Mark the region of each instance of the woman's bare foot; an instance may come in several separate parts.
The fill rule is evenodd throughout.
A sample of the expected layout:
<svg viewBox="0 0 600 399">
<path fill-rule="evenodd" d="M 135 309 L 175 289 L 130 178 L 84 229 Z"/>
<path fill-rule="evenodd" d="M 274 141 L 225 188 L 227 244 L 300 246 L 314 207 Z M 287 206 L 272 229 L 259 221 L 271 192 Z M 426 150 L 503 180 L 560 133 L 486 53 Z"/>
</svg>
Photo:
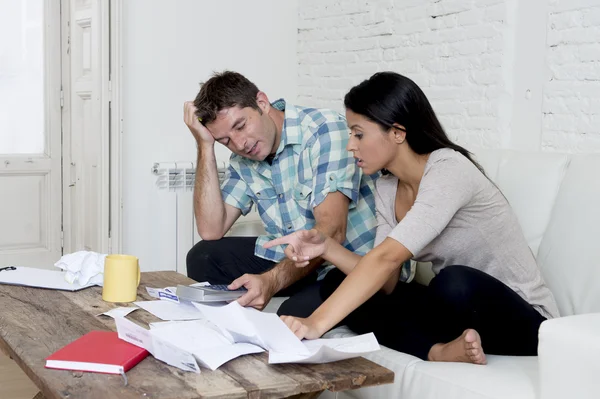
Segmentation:
<svg viewBox="0 0 600 399">
<path fill-rule="evenodd" d="M 428 356 L 428 360 L 433 361 L 460 362 L 464 362 L 476 364 L 486 364 L 486 358 L 482 346 L 480 337 L 477 331 L 473 329 L 466 329 L 461 336 L 450 342 L 445 344 L 438 343 L 431 348 Z"/>
</svg>

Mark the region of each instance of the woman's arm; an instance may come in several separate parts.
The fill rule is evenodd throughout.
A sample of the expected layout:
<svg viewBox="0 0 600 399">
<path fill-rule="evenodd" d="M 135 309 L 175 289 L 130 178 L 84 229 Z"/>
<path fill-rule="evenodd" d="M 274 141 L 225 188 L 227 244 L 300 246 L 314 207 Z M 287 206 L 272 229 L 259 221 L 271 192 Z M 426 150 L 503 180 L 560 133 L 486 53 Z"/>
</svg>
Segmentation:
<svg viewBox="0 0 600 399">
<path fill-rule="evenodd" d="M 311 338 L 319 337 L 334 326 L 383 287 L 393 274 L 398 273 L 403 262 L 411 258 L 413 254 L 400 243 L 390 238 L 386 238 L 381 244 L 365 255 L 338 288 L 306 321 L 309 329 L 313 328 L 312 334 L 307 334 L 306 337 Z"/>
<path fill-rule="evenodd" d="M 334 265 L 344 273 L 347 275 L 351 272 L 363 257 L 360 255 L 352 252 L 343 246 L 338 242 L 328 237 L 326 240 L 326 248 L 322 257 Z"/>
</svg>

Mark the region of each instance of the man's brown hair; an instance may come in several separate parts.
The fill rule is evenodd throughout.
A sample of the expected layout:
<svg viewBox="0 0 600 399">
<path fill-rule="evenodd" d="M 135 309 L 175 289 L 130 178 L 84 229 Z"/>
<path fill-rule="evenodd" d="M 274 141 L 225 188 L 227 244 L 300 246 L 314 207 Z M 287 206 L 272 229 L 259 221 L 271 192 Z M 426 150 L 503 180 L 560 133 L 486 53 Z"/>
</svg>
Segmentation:
<svg viewBox="0 0 600 399">
<path fill-rule="evenodd" d="M 258 105 L 256 98 L 259 91 L 256 85 L 239 73 L 231 71 L 225 71 L 218 73 L 214 73 L 210 79 L 201 85 L 201 88 L 193 103 L 197 109 L 196 114 L 205 125 L 215 120 L 218 112 L 226 108 L 237 106 L 241 108 L 250 107 L 257 110 L 262 113 Z"/>
</svg>

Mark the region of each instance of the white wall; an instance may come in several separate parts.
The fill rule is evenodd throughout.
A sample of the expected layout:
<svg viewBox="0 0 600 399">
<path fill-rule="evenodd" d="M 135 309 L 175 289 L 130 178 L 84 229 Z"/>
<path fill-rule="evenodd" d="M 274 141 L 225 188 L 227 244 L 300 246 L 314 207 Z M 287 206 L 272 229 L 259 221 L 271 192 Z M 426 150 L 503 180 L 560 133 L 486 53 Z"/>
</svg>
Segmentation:
<svg viewBox="0 0 600 399">
<path fill-rule="evenodd" d="M 196 160 L 195 144 L 182 119 L 183 102 L 194 98 L 198 91 L 200 82 L 206 80 L 214 70 L 230 69 L 243 73 L 273 100 L 282 97 L 292 101 L 296 100 L 297 53 L 297 1 L 257 0 L 250 2 L 242 0 L 203 1 L 185 0 L 128 0 L 123 3 L 124 44 L 123 48 L 123 252 L 138 256 L 143 270 L 175 270 L 176 245 L 175 193 L 158 191 L 155 185 L 156 177 L 149 172 L 154 161 Z M 229 155 L 222 146 L 217 155 L 223 160 Z M 181 195 L 191 197 L 190 193 Z"/>
<path fill-rule="evenodd" d="M 600 151 L 600 43 L 600 0 L 304 0 L 299 7 L 299 102 L 315 106 L 326 106 L 342 110 L 342 98 L 349 88 L 377 71 L 392 70 L 412 78 L 423 88 L 449 135 L 468 148 L 512 148 L 528 150 Z"/>
<path fill-rule="evenodd" d="M 555 0 L 550 3 L 549 13 L 547 47 L 547 63 L 549 71 L 544 87 L 542 147 L 546 150 L 564 150 L 574 152 L 600 152 L 600 0 Z"/>
</svg>

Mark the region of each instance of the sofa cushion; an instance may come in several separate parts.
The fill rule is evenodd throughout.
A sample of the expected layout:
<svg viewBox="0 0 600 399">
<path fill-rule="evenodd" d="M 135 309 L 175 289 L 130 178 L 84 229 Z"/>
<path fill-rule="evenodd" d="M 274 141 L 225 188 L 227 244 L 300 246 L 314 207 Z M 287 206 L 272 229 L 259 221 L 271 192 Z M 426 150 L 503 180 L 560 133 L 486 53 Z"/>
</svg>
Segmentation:
<svg viewBox="0 0 600 399">
<path fill-rule="evenodd" d="M 600 175 L 600 154 L 579 154 L 572 157 L 553 208 L 551 218 L 540 247 L 537 260 L 545 280 L 555 297 L 562 316 L 585 313 L 600 312 L 600 241 Z"/>
<path fill-rule="evenodd" d="M 490 178 L 496 183 L 508 200 L 519 221 L 525 237 L 534 255 L 537 256 L 539 246 L 550 219 L 553 206 L 570 159 L 566 154 L 546 153 L 531 153 L 503 150 L 478 151 L 477 158 L 485 169 Z"/>
<path fill-rule="evenodd" d="M 395 383 L 349 391 L 338 394 L 337 399 L 350 398 L 384 398 L 425 399 L 429 398 L 484 399 L 498 398 L 533 399 L 537 397 L 538 377 L 538 357 L 488 356 L 488 364 L 484 366 L 460 363 L 427 362 L 413 356 L 392 350 L 383 346 L 381 350 L 367 355 L 365 357 L 395 372 Z M 331 331 L 323 337 L 327 338 L 338 338 L 356 335 L 344 326 Z"/>
<path fill-rule="evenodd" d="M 537 397 L 538 375 L 538 364 L 537 357 L 488 356 L 488 364 L 484 366 L 462 363 L 420 362 L 412 365 L 404 372 L 401 395 L 396 396 L 405 399 L 426 399 L 431 398 L 460 399 L 489 399 L 493 398 L 502 399 L 506 398 L 517 399 L 533 399 Z"/>
</svg>

